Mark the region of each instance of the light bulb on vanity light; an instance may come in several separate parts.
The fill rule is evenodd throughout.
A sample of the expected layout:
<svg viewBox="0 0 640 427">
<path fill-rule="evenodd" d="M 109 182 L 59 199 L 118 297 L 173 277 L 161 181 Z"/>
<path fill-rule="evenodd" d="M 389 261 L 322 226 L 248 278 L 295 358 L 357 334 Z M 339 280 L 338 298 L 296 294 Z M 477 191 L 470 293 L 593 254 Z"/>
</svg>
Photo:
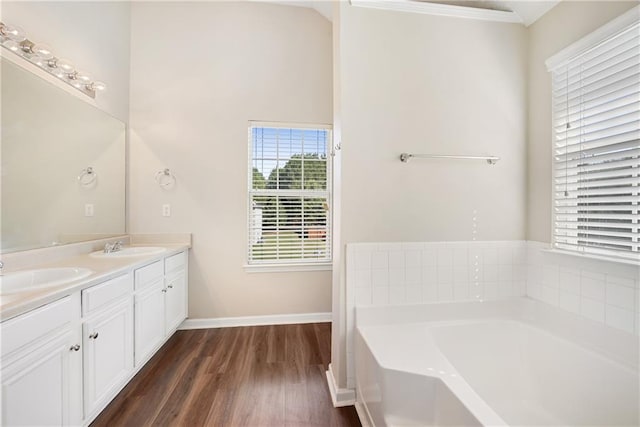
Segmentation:
<svg viewBox="0 0 640 427">
<path fill-rule="evenodd" d="M 0 36 L 15 41 L 19 43 L 26 40 L 26 35 L 24 31 L 20 27 L 3 24 L 0 24 Z"/>
<path fill-rule="evenodd" d="M 42 60 L 46 61 L 51 60 L 54 56 L 50 47 L 45 44 L 35 44 L 30 47 L 30 52 L 38 57 Z"/>
<path fill-rule="evenodd" d="M 106 90 L 107 87 L 105 83 L 100 81 L 95 81 L 86 85 L 86 88 L 91 91 L 97 92 L 101 92 Z"/>
</svg>

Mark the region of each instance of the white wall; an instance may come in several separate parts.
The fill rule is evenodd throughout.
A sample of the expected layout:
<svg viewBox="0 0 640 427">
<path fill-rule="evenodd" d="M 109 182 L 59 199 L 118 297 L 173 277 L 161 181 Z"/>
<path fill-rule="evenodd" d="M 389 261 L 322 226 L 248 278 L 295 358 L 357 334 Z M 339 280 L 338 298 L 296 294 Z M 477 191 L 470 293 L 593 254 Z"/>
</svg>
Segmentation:
<svg viewBox="0 0 640 427">
<path fill-rule="evenodd" d="M 22 27 L 31 41 L 49 44 L 56 55 L 72 61 L 77 68 L 108 84 L 108 90 L 97 95 L 95 105 L 124 122 L 128 121 L 129 89 L 129 48 L 130 6 L 128 2 L 81 2 L 75 1 L 59 2 L 3 1 L 0 9 L 2 22 Z"/>
<path fill-rule="evenodd" d="M 524 26 L 358 8 L 344 3 L 333 25 L 339 25 L 339 39 L 342 168 L 341 245 L 356 242 L 388 242 L 479 240 L 522 240 L 525 232 L 526 68 L 526 31 Z M 496 155 L 502 159 L 495 167 L 480 162 L 416 159 L 405 165 L 397 159 L 401 152 L 445 154 Z M 344 308 L 334 319 L 334 334 L 340 333 L 340 341 L 334 340 L 332 367 L 340 386 L 346 385 L 345 359 L 344 338 Z M 334 298 L 344 299 L 345 276 L 334 287 Z"/>
<path fill-rule="evenodd" d="M 544 63 L 546 59 L 636 5 L 636 1 L 621 2 L 609 1 L 562 1 L 528 29 L 529 42 L 528 97 L 527 192 L 527 240 L 551 242 L 551 161 L 552 157 L 551 150 L 552 139 L 551 126 L 551 80 Z"/>
<path fill-rule="evenodd" d="M 304 8 L 245 2 L 150 3 L 132 3 L 130 154 L 130 233 L 186 231 L 194 233 L 190 262 L 190 318 L 201 318 L 322 312 L 331 311 L 331 272 L 265 273 L 245 273 L 247 245 L 247 132 L 249 120 L 319 123 L 332 123 L 331 24 L 315 11 Z M 177 186 L 171 191 L 162 190 L 153 179 L 156 171 L 169 167 L 177 178 Z M 161 208 L 164 203 L 172 204 L 172 217 L 162 217 Z"/>
</svg>

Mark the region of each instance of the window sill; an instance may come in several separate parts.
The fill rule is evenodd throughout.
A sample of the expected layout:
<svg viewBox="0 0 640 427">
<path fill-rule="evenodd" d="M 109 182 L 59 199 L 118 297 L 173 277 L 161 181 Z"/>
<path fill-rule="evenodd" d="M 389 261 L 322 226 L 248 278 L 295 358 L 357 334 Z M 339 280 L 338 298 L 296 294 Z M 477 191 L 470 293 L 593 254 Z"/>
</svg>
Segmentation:
<svg viewBox="0 0 640 427">
<path fill-rule="evenodd" d="M 293 263 L 295 264 L 268 264 L 244 265 L 243 267 L 246 273 L 265 273 L 288 272 L 320 271 L 332 271 L 332 263 L 317 263 L 299 264 Z"/>
<path fill-rule="evenodd" d="M 588 259 L 628 265 L 636 266 L 640 266 L 640 260 L 638 261 L 630 259 L 609 257 L 608 256 L 592 254 L 588 253 L 582 253 L 559 249 L 553 248 L 549 248 L 547 249 L 542 249 L 542 252 L 548 253 L 565 255 L 572 256 L 584 259 Z"/>
</svg>

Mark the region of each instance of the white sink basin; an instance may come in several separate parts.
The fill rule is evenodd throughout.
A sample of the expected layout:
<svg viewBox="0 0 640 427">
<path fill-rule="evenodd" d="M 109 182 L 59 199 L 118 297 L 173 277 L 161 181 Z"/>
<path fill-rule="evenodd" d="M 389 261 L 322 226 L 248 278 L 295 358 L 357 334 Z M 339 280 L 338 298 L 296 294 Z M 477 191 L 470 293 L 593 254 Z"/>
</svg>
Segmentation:
<svg viewBox="0 0 640 427">
<path fill-rule="evenodd" d="M 8 273 L 0 277 L 0 294 L 4 295 L 9 294 L 45 288 L 71 282 L 85 278 L 92 274 L 92 270 L 86 268 L 64 267 L 59 268 L 46 268 L 20 271 L 12 273 Z"/>
<path fill-rule="evenodd" d="M 118 251 L 106 253 L 104 251 L 100 251 L 94 252 L 90 254 L 91 257 L 102 258 L 114 258 L 131 257 L 153 255 L 165 252 L 166 248 L 162 247 L 146 246 L 132 246 L 130 247 L 124 247 Z"/>
</svg>

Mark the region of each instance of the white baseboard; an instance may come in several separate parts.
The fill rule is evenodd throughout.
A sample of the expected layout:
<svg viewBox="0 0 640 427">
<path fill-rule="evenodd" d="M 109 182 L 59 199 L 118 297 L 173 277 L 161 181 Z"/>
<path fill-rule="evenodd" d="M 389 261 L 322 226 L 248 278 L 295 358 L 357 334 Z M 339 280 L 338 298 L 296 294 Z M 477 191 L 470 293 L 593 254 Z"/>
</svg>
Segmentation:
<svg viewBox="0 0 640 427">
<path fill-rule="evenodd" d="M 313 323 L 320 323 L 331 322 L 332 318 L 332 313 L 302 313 L 298 314 L 271 315 L 259 316 L 236 317 L 218 318 L 192 319 L 187 319 L 182 323 L 178 329 L 182 330 L 214 328 L 249 326 L 274 325 Z"/>
<path fill-rule="evenodd" d="M 328 369 L 326 373 L 328 384 L 329 389 L 332 401 L 334 407 L 352 406 L 356 403 L 355 394 L 355 390 L 349 389 L 341 389 L 338 387 L 333 373 L 331 364 L 329 364 Z"/>
<path fill-rule="evenodd" d="M 370 421 L 366 408 L 361 404 L 357 402 L 355 404 L 355 408 L 360 421 L 362 427 L 372 427 L 373 424 Z"/>
</svg>

